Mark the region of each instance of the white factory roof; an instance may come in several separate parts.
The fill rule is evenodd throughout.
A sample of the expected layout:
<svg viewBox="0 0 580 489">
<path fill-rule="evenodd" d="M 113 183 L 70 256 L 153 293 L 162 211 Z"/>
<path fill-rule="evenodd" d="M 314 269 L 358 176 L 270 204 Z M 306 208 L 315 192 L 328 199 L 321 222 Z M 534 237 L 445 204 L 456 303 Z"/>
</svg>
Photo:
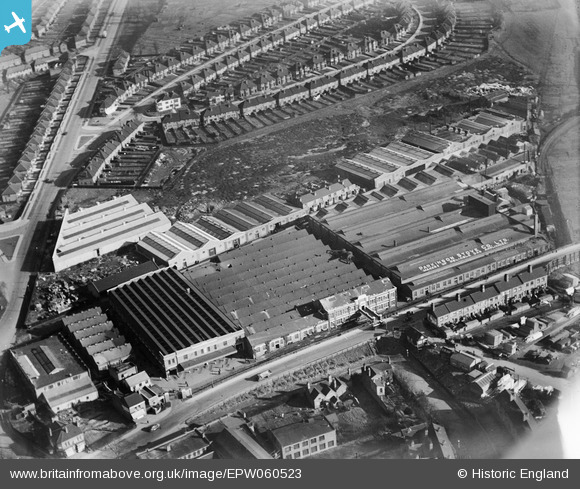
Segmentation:
<svg viewBox="0 0 580 489">
<path fill-rule="evenodd" d="M 54 265 L 56 271 L 84 262 L 96 256 L 114 251 L 128 242 L 135 242 L 148 233 L 154 231 L 166 231 L 172 226 L 169 220 L 162 212 L 155 212 L 146 204 L 139 204 L 132 195 L 129 195 L 101 203 L 72 213 L 65 212 L 53 256 Z"/>
</svg>

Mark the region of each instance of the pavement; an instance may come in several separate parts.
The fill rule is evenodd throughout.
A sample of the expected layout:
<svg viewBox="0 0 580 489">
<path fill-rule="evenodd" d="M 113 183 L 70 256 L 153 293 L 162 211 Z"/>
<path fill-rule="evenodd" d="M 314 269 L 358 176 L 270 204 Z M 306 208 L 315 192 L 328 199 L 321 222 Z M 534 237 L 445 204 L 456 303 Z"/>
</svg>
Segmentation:
<svg viewBox="0 0 580 489">
<path fill-rule="evenodd" d="M 120 25 L 119 21 L 129 0 L 113 0 L 111 10 L 115 14 L 108 19 L 109 36 L 104 39 L 98 39 L 96 44 L 81 53 L 90 58 L 89 62 L 73 96 L 66 115 L 62 123 L 62 135 L 55 139 L 52 150 L 53 156 L 47 160 L 23 213 L 18 220 L 0 225 L 0 239 L 16 236 L 20 238 L 13 257 L 9 262 L 0 261 L 0 286 L 8 302 L 6 309 L 0 320 L 0 354 L 4 353 L 13 343 L 17 325 L 22 311 L 26 306 L 25 299 L 30 278 L 39 270 L 47 238 L 38 228 L 47 222 L 47 214 L 62 187 L 56 184 L 66 187 L 67 183 L 62 184 L 57 180 L 70 170 L 70 163 L 76 155 L 75 148 L 79 137 L 85 133 L 81 109 L 88 106 L 93 96 L 98 79 L 95 73 L 99 63 L 104 62 L 114 44 L 116 33 Z M 0 449 L 9 449 L 12 442 L 0 428 Z M 48 184 L 44 182 L 45 178 L 55 179 L 56 183 Z M 2 393 L 0 383 L 0 398 Z"/>
</svg>

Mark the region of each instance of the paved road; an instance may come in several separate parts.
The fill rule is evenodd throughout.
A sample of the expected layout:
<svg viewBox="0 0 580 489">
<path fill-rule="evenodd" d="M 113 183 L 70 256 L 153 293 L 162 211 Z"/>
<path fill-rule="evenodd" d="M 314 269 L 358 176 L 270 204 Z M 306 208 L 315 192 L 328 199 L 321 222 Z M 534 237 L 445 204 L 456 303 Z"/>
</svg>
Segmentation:
<svg viewBox="0 0 580 489">
<path fill-rule="evenodd" d="M 378 332 L 371 330 L 364 330 L 356 329 L 339 336 L 334 337 L 321 344 L 316 344 L 292 354 L 275 360 L 266 365 L 262 365 L 204 391 L 186 401 L 175 401 L 174 405 L 164 418 L 160 422 L 162 428 L 152 434 L 145 430 L 147 425 L 141 424 L 112 443 L 115 449 L 97 451 L 89 453 L 79 454 L 77 458 L 114 458 L 120 453 L 128 453 L 143 450 L 149 444 L 183 428 L 201 414 L 224 401 L 236 397 L 255 388 L 260 384 L 255 380 L 256 374 L 268 368 L 273 372 L 270 378 L 261 382 L 269 382 L 294 370 L 318 361 L 343 350 L 366 342 L 374 338 Z"/>
<path fill-rule="evenodd" d="M 99 39 L 94 46 L 82 53 L 90 58 L 83 75 L 71 100 L 70 105 L 62 125 L 62 132 L 67 135 L 57 137 L 54 142 L 53 157 L 47 160 L 34 190 L 21 217 L 17 220 L 0 226 L 0 239 L 15 236 L 19 236 L 19 242 L 12 260 L 8 263 L 0 262 L 0 285 L 8 303 L 6 310 L 0 321 L 0 355 L 12 345 L 19 317 L 24 306 L 24 299 L 30 278 L 39 269 L 45 242 L 42 234 L 37 233 L 38 225 L 47 221 L 47 213 L 61 188 L 57 186 L 59 177 L 68 170 L 75 155 L 75 148 L 79 137 L 83 134 L 83 119 L 81 110 L 88 105 L 96 88 L 97 78 L 95 74 L 97 65 L 105 60 L 113 46 L 119 25 L 119 21 L 129 0 L 113 0 L 111 8 L 112 16 L 107 19 L 107 29 L 110 34 L 106 39 Z M 9 448 L 12 442 L 0 429 L 0 449 Z M 44 184 L 44 178 L 56 179 L 56 184 Z M 2 394 L 0 385 L 0 398 Z"/>
</svg>

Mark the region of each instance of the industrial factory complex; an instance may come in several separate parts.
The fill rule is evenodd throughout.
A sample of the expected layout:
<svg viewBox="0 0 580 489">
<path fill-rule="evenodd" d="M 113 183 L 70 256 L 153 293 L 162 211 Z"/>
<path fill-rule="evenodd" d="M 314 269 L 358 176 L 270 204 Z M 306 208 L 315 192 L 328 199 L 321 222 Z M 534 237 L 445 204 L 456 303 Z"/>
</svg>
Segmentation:
<svg viewBox="0 0 580 489">
<path fill-rule="evenodd" d="M 577 229 L 553 181 L 575 176 L 555 163 L 577 155 L 559 131 L 576 127 L 578 117 L 547 112 L 561 92 L 542 87 L 556 63 L 539 76 L 508 55 L 520 37 L 506 38 L 506 25 L 516 25 L 526 8 L 488 0 L 300 0 L 231 2 L 168 0 L 33 0 L 30 44 L 9 46 L 0 60 L 0 319 L 6 364 L 1 381 L 4 435 L 15 440 L 0 447 L 2 458 L 50 457 L 142 459 L 501 458 L 522 433 L 536 431 L 576 372 L 580 359 L 580 247 Z M 536 9 L 563 22 L 565 0 Z M 562 33 L 551 29 L 555 51 Z M 538 26 L 525 24 L 523 39 Z"/>
</svg>

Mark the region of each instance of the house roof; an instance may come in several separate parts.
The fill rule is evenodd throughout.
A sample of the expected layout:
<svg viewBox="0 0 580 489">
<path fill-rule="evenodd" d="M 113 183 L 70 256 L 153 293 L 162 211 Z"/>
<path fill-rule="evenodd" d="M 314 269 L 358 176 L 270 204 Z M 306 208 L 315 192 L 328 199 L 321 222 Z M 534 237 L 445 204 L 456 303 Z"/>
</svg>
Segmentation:
<svg viewBox="0 0 580 489">
<path fill-rule="evenodd" d="M 296 444 L 309 439 L 335 432 L 335 430 L 325 417 L 319 418 L 310 418 L 307 422 L 299 423 L 295 423 L 276 429 L 271 432 L 273 437 L 281 447 L 284 447 Z"/>
<path fill-rule="evenodd" d="M 130 408 L 137 406 L 143 403 L 144 405 L 145 401 L 142 396 L 138 393 L 134 392 L 125 396 L 122 400 L 127 407 Z"/>
</svg>

